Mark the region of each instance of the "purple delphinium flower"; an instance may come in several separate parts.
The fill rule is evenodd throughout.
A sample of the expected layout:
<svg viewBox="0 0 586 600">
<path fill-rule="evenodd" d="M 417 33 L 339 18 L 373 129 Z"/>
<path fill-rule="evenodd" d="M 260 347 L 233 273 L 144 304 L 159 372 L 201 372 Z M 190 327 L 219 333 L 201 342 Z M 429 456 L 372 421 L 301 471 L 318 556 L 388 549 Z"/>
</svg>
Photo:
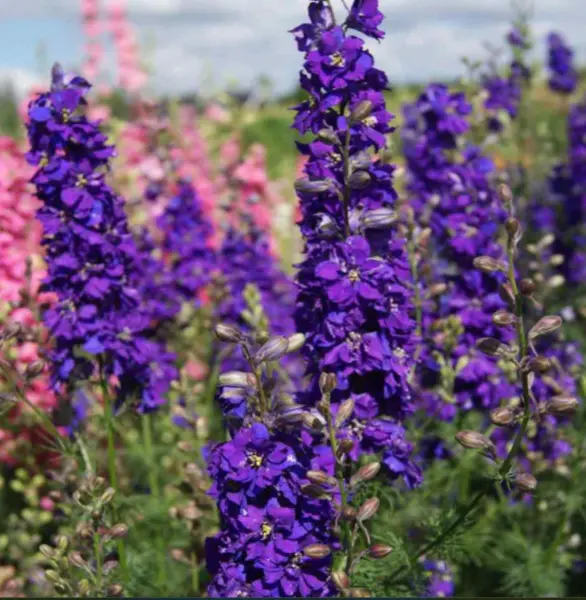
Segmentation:
<svg viewBox="0 0 586 600">
<path fill-rule="evenodd" d="M 176 195 L 170 200 L 161 216 L 157 220 L 157 225 L 163 236 L 162 248 L 167 266 L 175 285 L 178 298 L 196 304 L 200 301 L 198 296 L 211 280 L 212 274 L 215 268 L 215 254 L 210 245 L 212 226 L 203 213 L 198 196 L 192 184 L 188 181 L 183 180 L 178 182 Z"/>
<path fill-rule="evenodd" d="M 434 84 L 429 86 L 413 104 L 404 109 L 408 117 L 403 136 L 408 173 L 407 185 L 417 221 L 432 230 L 429 264 L 430 277 L 445 287 L 434 302 L 425 302 L 423 309 L 424 336 L 432 342 L 426 346 L 418 372 L 418 380 L 421 390 L 420 398 L 427 412 L 441 419 L 452 420 L 459 410 L 495 408 L 513 389 L 493 360 L 474 351 L 476 340 L 485 336 L 501 338 L 504 334 L 492 323 L 492 313 L 506 307 L 498 294 L 499 276 L 482 273 L 473 266 L 474 258 L 482 254 L 499 259 L 503 252 L 495 237 L 506 216 L 494 191 L 494 164 L 474 146 L 466 145 L 463 136 L 470 129 L 465 117 L 471 110 L 462 93 L 450 93 L 446 86 Z"/>
<path fill-rule="evenodd" d="M 570 94 L 576 89 L 578 82 L 578 74 L 573 64 L 573 51 L 565 42 L 562 36 L 558 33 L 552 32 L 547 36 L 548 54 L 548 67 L 550 72 L 550 76 L 548 82 L 550 89 L 561 94 Z"/>
<path fill-rule="evenodd" d="M 327 500 L 316 500 L 302 493 L 301 486 L 308 483 L 304 474 L 321 459 L 310 434 L 298 430 L 293 434 L 282 431 L 272 431 L 263 424 L 256 423 L 249 427 L 242 427 L 230 441 L 214 446 L 209 450 L 208 467 L 213 483 L 210 494 L 216 501 L 220 512 L 220 533 L 206 542 L 207 567 L 213 578 L 208 590 L 210 597 L 242 596 L 271 597 L 320 597 L 333 595 L 334 589 L 328 578 L 332 558 L 310 559 L 302 553 L 306 546 L 317 543 L 335 545 L 332 532 L 333 509 Z M 333 458 L 330 462 L 330 473 L 333 467 Z M 318 467 L 324 468 L 323 460 Z"/>
<path fill-rule="evenodd" d="M 408 381 L 414 342 L 409 271 L 403 242 L 394 232 L 392 225 L 396 195 L 392 181 L 394 167 L 372 156 L 385 148 L 393 116 L 386 110 L 383 92 L 389 86 L 385 74 L 375 67 L 373 58 L 362 39 L 350 33 L 353 29 L 378 40 L 384 35 L 378 27 L 382 20 L 377 1 L 355 1 L 343 25 L 336 24 L 324 1 L 310 2 L 309 16 L 311 23 L 293 30 L 306 57 L 300 79 L 310 99 L 296 106 L 294 126 L 300 133 L 317 135 L 311 142 L 298 144 L 301 153 L 308 157 L 304 179 L 297 184 L 302 216 L 299 226 L 305 242 L 303 261 L 298 266 L 297 330 L 307 335 L 304 348 L 309 386 L 299 401 L 313 406 L 321 399 L 317 380 L 322 372 L 336 374 L 337 386 L 332 395 L 333 406 L 350 397 L 356 401 L 355 419 L 364 422 L 372 418 L 387 416 L 401 420 L 412 411 L 412 399 Z M 359 439 L 361 451 L 383 451 Z M 389 475 L 397 476 L 397 464 L 389 459 Z M 351 418 L 347 434 L 355 435 Z"/>
<path fill-rule="evenodd" d="M 455 592 L 455 585 L 453 579 L 453 575 L 451 570 L 445 561 L 438 561 L 425 558 L 422 562 L 424 570 L 424 575 L 427 581 L 427 585 L 424 597 L 452 597 Z"/>
<path fill-rule="evenodd" d="M 164 395 L 174 372 L 170 357 L 158 343 L 148 338 L 149 318 L 142 309 L 137 289 L 132 286 L 133 268 L 136 258 L 136 247 L 128 229 L 122 199 L 106 184 L 104 174 L 115 151 L 100 131 L 96 122 L 89 121 L 80 110 L 85 104 L 85 95 L 90 86 L 83 78 L 66 76 L 57 64 L 53 69 L 51 90 L 36 97 L 29 105 L 28 135 L 31 148 L 27 156 L 28 162 L 38 168 L 31 180 L 42 203 L 37 215 L 43 226 L 48 274 L 43 284 L 43 290 L 54 292 L 59 300 L 45 312 L 44 319 L 54 341 L 51 357 L 53 367 L 52 382 L 56 390 L 72 382 L 87 379 L 98 370 L 98 356 L 103 364 L 103 377 L 115 376 L 118 380 L 117 399 L 119 403 L 133 397 L 142 411 L 152 410 L 165 401 Z"/>
</svg>

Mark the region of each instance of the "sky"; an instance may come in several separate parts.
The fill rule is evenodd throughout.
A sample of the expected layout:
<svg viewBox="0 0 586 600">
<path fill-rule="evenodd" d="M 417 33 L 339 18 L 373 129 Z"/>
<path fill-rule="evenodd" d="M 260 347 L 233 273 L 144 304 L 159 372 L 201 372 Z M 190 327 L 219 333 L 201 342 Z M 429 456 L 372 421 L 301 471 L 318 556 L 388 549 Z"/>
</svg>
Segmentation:
<svg viewBox="0 0 586 600">
<path fill-rule="evenodd" d="M 268 75 L 278 93 L 289 91 L 296 82 L 301 59 L 289 30 L 304 21 L 308 0 L 126 0 L 130 17 L 153 73 L 150 84 L 157 91 L 171 94 L 187 92 L 212 93 L 227 84 L 247 88 L 262 75 Z M 501 46 L 513 13 L 511 0 L 381 0 L 381 7 L 386 17 L 383 29 L 388 33 L 384 41 L 369 43 L 379 67 L 384 69 L 392 82 L 421 81 L 459 76 L 463 73 L 462 56 L 479 59 L 487 56 L 485 41 L 496 47 Z M 46 81 L 51 63 L 58 61 L 69 70 L 80 64 L 83 56 L 83 38 L 80 22 L 80 0 L 0 0 L 0 80 L 10 80 L 21 95 L 33 84 Z M 532 22 L 536 45 L 536 57 L 543 58 L 545 51 L 545 36 L 552 30 L 561 32 L 575 49 L 577 63 L 586 65 L 586 38 L 583 27 L 586 10 L 586 0 L 532 0 Z M 109 69 L 114 67 L 114 56 L 109 51 L 106 60 Z M 337 10 L 342 14 L 342 0 L 332 0 Z M 105 7 L 110 0 L 101 0 Z"/>
</svg>

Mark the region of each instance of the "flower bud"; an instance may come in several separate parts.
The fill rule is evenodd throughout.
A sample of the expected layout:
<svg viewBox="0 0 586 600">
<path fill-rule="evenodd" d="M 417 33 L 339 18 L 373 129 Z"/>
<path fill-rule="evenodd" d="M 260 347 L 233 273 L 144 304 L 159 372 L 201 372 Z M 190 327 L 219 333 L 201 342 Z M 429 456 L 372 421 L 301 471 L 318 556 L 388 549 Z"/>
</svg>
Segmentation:
<svg viewBox="0 0 586 600">
<path fill-rule="evenodd" d="M 447 289 L 447 285 L 444 283 L 438 283 L 431 285 L 428 291 L 428 293 L 429 297 L 436 297 L 442 295 Z"/>
<path fill-rule="evenodd" d="M 324 485 L 333 486 L 337 485 L 337 480 L 326 473 L 322 471 L 311 470 L 306 473 L 307 479 L 313 484 L 320 486 Z"/>
<path fill-rule="evenodd" d="M 339 144 L 339 139 L 335 131 L 331 129 L 324 128 L 318 132 L 317 137 L 320 141 L 334 145 Z"/>
<path fill-rule="evenodd" d="M 528 338 L 532 340 L 538 337 L 552 332 L 558 329 L 562 324 L 562 320 L 560 316 L 554 315 L 549 315 L 540 319 L 531 329 L 528 334 Z"/>
<path fill-rule="evenodd" d="M 358 190 L 366 188 L 371 182 L 371 176 L 367 171 L 359 170 L 352 173 L 348 180 L 349 187 L 353 189 Z"/>
<path fill-rule="evenodd" d="M 67 537 L 63 535 L 61 535 L 56 539 L 58 549 L 62 552 L 65 552 L 69 544 L 69 541 Z"/>
<path fill-rule="evenodd" d="M 101 501 L 103 504 L 107 504 L 111 501 L 115 494 L 115 489 L 111 487 L 108 487 L 104 492 L 101 497 Z"/>
<path fill-rule="evenodd" d="M 47 570 L 46 572 L 45 570 L 45 575 L 46 579 L 52 583 L 58 583 L 62 580 L 58 573 L 54 570 Z"/>
<path fill-rule="evenodd" d="M 493 338 L 482 338 L 476 341 L 476 345 L 477 349 L 483 353 L 489 356 L 497 356 L 503 354 L 507 347 L 503 344 L 497 340 Z"/>
<path fill-rule="evenodd" d="M 552 362 L 549 358 L 542 356 L 536 356 L 530 358 L 527 364 L 529 370 L 535 373 L 543 374 L 550 370 L 553 366 Z"/>
<path fill-rule="evenodd" d="M 302 485 L 301 489 L 302 493 L 312 498 L 317 499 L 326 499 L 330 498 L 330 494 L 320 486 L 313 483 Z"/>
<path fill-rule="evenodd" d="M 288 347 L 287 352 L 290 353 L 295 352 L 302 348 L 305 342 L 306 338 L 304 334 L 300 333 L 296 333 L 288 337 Z"/>
<path fill-rule="evenodd" d="M 83 557 L 80 552 L 76 551 L 74 551 L 69 554 L 68 558 L 70 563 L 74 566 L 79 568 L 83 568 L 87 566 L 87 562 Z"/>
<path fill-rule="evenodd" d="M 332 579 L 334 583 L 339 590 L 345 590 L 350 587 L 351 584 L 350 579 L 347 574 L 343 571 L 334 571 L 332 574 Z"/>
<path fill-rule="evenodd" d="M 17 337 L 21 334 L 22 330 L 21 324 L 17 322 L 9 322 L 4 329 L 0 332 L 0 339 L 8 341 Z"/>
<path fill-rule="evenodd" d="M 124 538 L 128 535 L 128 526 L 122 523 L 118 523 L 113 526 L 109 531 L 109 535 L 113 538 L 119 539 Z"/>
<path fill-rule="evenodd" d="M 354 444 L 353 440 L 349 439 L 344 439 L 340 441 L 338 448 L 338 457 L 341 457 L 342 455 L 350 453 L 353 449 L 354 448 Z"/>
<path fill-rule="evenodd" d="M 305 193 L 309 194 L 316 193 L 322 193 L 330 189 L 331 185 L 331 181 L 327 180 L 311 180 L 304 178 L 302 178 L 295 181 L 294 185 L 295 189 L 298 193 Z"/>
<path fill-rule="evenodd" d="M 321 393 L 324 395 L 330 394 L 336 387 L 337 383 L 335 373 L 321 373 L 319 380 L 319 385 Z"/>
<path fill-rule="evenodd" d="M 90 584 L 88 579 L 82 579 L 78 585 L 78 589 L 80 596 L 85 597 L 83 596 L 88 596 L 90 592 Z"/>
<path fill-rule="evenodd" d="M 457 432 L 455 438 L 464 448 L 468 449 L 485 450 L 485 449 L 494 448 L 493 443 L 485 436 L 481 433 L 469 430 Z"/>
<path fill-rule="evenodd" d="M 492 411 L 490 415 L 491 421 L 494 424 L 498 426 L 507 426 L 512 424 L 515 419 L 515 415 L 513 411 L 508 408 L 504 407 L 499 407 Z"/>
<path fill-rule="evenodd" d="M 375 497 L 368 499 L 362 504 L 357 513 L 357 520 L 362 521 L 367 520 L 373 517 L 377 512 L 379 508 L 380 504 L 380 500 Z"/>
<path fill-rule="evenodd" d="M 288 339 L 283 336 L 278 336 L 270 339 L 262 346 L 254 356 L 254 360 L 256 364 L 260 364 L 264 362 L 269 362 L 278 360 L 286 354 L 288 350 Z"/>
<path fill-rule="evenodd" d="M 547 412 L 552 414 L 561 416 L 574 413 L 578 406 L 578 401 L 576 397 L 559 395 L 552 398 L 547 405 Z"/>
<path fill-rule="evenodd" d="M 115 597 L 119 597 L 123 596 L 123 587 L 119 584 L 113 584 L 108 587 L 107 591 L 109 596 Z"/>
<path fill-rule="evenodd" d="M 215 331 L 216 337 L 221 341 L 231 343 L 240 343 L 243 339 L 243 335 L 238 328 L 227 324 L 221 323 L 216 326 Z"/>
<path fill-rule="evenodd" d="M 391 554 L 393 549 L 389 545 L 378 543 L 371 546 L 368 550 L 368 554 L 371 558 L 378 559 L 383 559 Z"/>
<path fill-rule="evenodd" d="M 521 473 L 515 476 L 514 481 L 517 486 L 521 491 L 526 492 L 532 492 L 536 489 L 537 485 L 537 480 L 532 474 L 528 473 Z"/>
<path fill-rule="evenodd" d="M 373 109 L 373 105 L 372 101 L 368 100 L 363 100 L 350 112 L 350 121 L 354 122 L 361 121 L 366 118 L 370 115 Z"/>
<path fill-rule="evenodd" d="M 357 517 L 357 511 L 354 507 L 350 506 L 345 506 L 342 510 L 341 516 L 343 520 L 344 520 L 348 522 L 353 522 Z"/>
<path fill-rule="evenodd" d="M 534 292 L 536 288 L 535 284 L 533 280 L 529 278 L 523 278 L 519 283 L 519 289 L 521 293 L 526 296 L 531 296 Z"/>
<path fill-rule="evenodd" d="M 317 431 L 321 431 L 324 427 L 324 423 L 315 415 L 307 412 L 303 412 L 301 417 L 302 421 L 305 425 L 305 426 L 309 428 Z"/>
<path fill-rule="evenodd" d="M 323 544 L 311 544 L 303 549 L 303 553 L 309 558 L 320 559 L 327 557 L 331 554 L 331 549 L 327 545 Z"/>
<path fill-rule="evenodd" d="M 336 416 L 336 426 L 338 427 L 344 423 L 353 413 L 355 404 L 353 399 L 350 398 L 341 403 Z"/>
<path fill-rule="evenodd" d="M 499 295 L 502 300 L 508 305 L 510 309 L 515 309 L 515 296 L 511 287 L 508 283 L 499 285 Z"/>
<path fill-rule="evenodd" d="M 512 239 L 518 239 L 517 237 L 520 233 L 521 229 L 521 225 L 517 219 L 513 217 L 508 217 L 505 222 L 505 228 L 509 237 Z"/>
<path fill-rule="evenodd" d="M 375 209 L 365 212 L 361 217 L 362 226 L 366 229 L 386 229 L 396 222 L 397 218 L 397 212 L 392 209 L 383 207 L 381 208 Z"/>
<path fill-rule="evenodd" d="M 25 377 L 29 380 L 35 379 L 37 377 L 42 374 L 45 368 L 45 362 L 41 360 L 36 360 L 27 365 L 25 372 Z"/>
<path fill-rule="evenodd" d="M 479 256 L 474 259 L 473 263 L 475 268 L 483 272 L 487 273 L 491 273 L 499 271 L 504 271 L 506 267 L 502 262 L 488 256 Z"/>
<path fill-rule="evenodd" d="M 221 386 L 242 388 L 253 387 L 257 384 L 254 377 L 251 373 L 249 373 L 238 371 L 231 371 L 226 373 L 221 374 L 218 379 L 218 384 Z"/>
<path fill-rule="evenodd" d="M 493 323 L 498 326 L 502 327 L 514 325 L 518 321 L 515 315 L 505 310 L 499 310 L 493 314 L 492 319 Z"/>
<path fill-rule="evenodd" d="M 501 202 L 507 206 L 511 205 L 513 199 L 513 195 L 510 187 L 506 183 L 501 183 L 498 187 L 498 195 Z"/>
<path fill-rule="evenodd" d="M 51 547 L 46 544 L 42 544 L 39 548 L 39 550 L 46 558 L 51 559 L 53 558 L 55 554 L 55 550 Z"/>
<path fill-rule="evenodd" d="M 371 595 L 368 589 L 364 588 L 350 588 L 348 592 L 350 596 L 350 597 L 365 598 L 369 598 L 372 596 Z"/>
<path fill-rule="evenodd" d="M 368 464 L 364 465 L 352 476 L 350 480 L 350 486 L 354 486 L 360 483 L 368 481 L 374 479 L 379 472 L 381 468 L 381 462 L 373 462 Z"/>
</svg>

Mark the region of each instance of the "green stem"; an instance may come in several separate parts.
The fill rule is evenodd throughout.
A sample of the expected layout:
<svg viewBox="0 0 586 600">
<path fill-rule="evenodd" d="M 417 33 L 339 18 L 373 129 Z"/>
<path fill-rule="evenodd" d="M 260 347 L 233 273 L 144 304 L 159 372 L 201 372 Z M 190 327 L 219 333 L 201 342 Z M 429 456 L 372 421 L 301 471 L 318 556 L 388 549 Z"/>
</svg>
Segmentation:
<svg viewBox="0 0 586 600">
<path fill-rule="evenodd" d="M 330 445 L 335 459 L 336 478 L 338 482 L 341 500 L 341 507 L 342 515 L 348 504 L 348 497 L 343 474 L 341 467 L 338 463 L 337 453 L 338 445 L 334 425 L 332 419 L 331 413 L 328 406 L 327 419 L 328 429 Z M 347 554 L 346 563 L 346 570 L 348 573 L 352 564 L 353 556 L 353 549 L 352 530 L 349 522 L 343 521 L 344 539 Z"/>
<path fill-rule="evenodd" d="M 102 590 L 103 583 L 102 566 L 101 547 L 99 535 L 95 532 L 93 537 L 94 543 L 94 552 L 96 564 L 96 580 L 97 594 L 101 594 Z"/>
<path fill-rule="evenodd" d="M 407 247 L 412 280 L 414 285 L 414 300 L 416 320 L 416 334 L 419 338 L 422 333 L 422 313 L 421 292 L 418 280 L 418 267 L 417 260 L 414 237 L 414 227 L 409 227 L 409 234 Z"/>
<path fill-rule="evenodd" d="M 158 465 L 153 451 L 151 418 L 149 414 L 143 414 L 141 418 L 142 424 L 143 441 L 148 468 L 148 477 L 152 495 L 158 502 L 161 498 L 161 491 L 159 483 L 159 478 Z M 161 535 L 157 532 L 157 539 L 158 551 L 157 555 L 158 567 L 158 582 L 160 586 L 166 586 L 167 581 L 166 562 L 166 556 L 164 540 Z"/>
<path fill-rule="evenodd" d="M 493 482 L 491 481 L 478 492 L 455 520 L 435 539 L 409 557 L 407 567 L 401 567 L 384 580 L 388 584 L 395 583 L 405 570 L 409 570 L 412 563 L 440 545 L 456 531 L 492 487 Z M 530 408 L 530 399 L 528 373 L 522 370 L 521 376 L 523 391 L 523 402 L 524 412 L 522 422 L 507 456 L 498 471 L 499 478 L 503 479 L 507 477 L 513 461 L 520 448 L 523 439 L 526 433 L 531 415 Z M 515 277 L 514 264 L 514 244 L 509 241 L 508 250 L 508 256 L 509 262 L 508 277 L 515 299 L 515 311 L 517 318 L 517 334 L 521 360 L 528 355 L 528 346 L 523 317 L 523 298 L 519 292 Z"/>
<path fill-rule="evenodd" d="M 344 179 L 343 202 L 345 236 L 347 239 L 350 235 L 349 210 L 350 194 L 349 180 L 350 172 L 349 154 L 350 144 L 350 131 L 348 127 L 345 138 L 343 149 L 343 175 Z M 342 114 L 345 111 L 341 110 Z"/>
<path fill-rule="evenodd" d="M 106 420 L 107 442 L 108 469 L 111 487 L 118 493 L 119 491 L 116 464 L 116 454 L 114 434 L 114 418 L 112 402 L 109 392 L 105 373 L 102 368 L 101 384 L 104 406 L 104 413 Z M 128 575 L 125 546 L 123 539 L 119 539 L 117 544 L 120 563 L 126 582 L 128 579 Z M 117 510 L 114 504 L 112 510 L 114 519 L 117 520 Z"/>
</svg>

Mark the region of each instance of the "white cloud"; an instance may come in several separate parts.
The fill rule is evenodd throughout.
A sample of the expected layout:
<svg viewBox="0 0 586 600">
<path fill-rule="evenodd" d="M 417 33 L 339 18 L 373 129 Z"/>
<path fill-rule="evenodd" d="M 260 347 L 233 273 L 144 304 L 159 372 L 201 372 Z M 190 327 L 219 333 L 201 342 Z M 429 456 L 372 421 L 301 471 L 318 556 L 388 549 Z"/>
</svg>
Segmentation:
<svg viewBox="0 0 586 600">
<path fill-rule="evenodd" d="M 17 68 L 4 68 L 0 67 L 0 87 L 10 85 L 13 89 L 15 93 L 19 98 L 23 98 L 31 88 L 41 83 L 39 77 L 35 74 L 25 69 Z"/>
<path fill-rule="evenodd" d="M 237 79 L 242 86 L 250 84 L 261 74 L 269 75 L 279 91 L 289 89 L 296 81 L 301 59 L 288 30 L 304 20 L 308 0 L 127 0 L 131 18 L 143 42 L 154 35 L 155 46 L 148 56 L 154 69 L 153 88 L 168 92 L 175 92 L 201 89 L 212 73 L 216 84 Z M 461 58 L 465 55 L 474 58 L 484 57 L 483 40 L 500 46 L 513 13 L 510 0 L 491 0 L 485 3 L 474 0 L 381 0 L 381 6 L 387 17 L 384 24 L 388 36 L 379 44 L 370 44 L 380 67 L 386 70 L 392 81 L 419 80 L 462 74 Z M 537 56 L 544 57 L 543 37 L 551 29 L 562 31 L 575 48 L 578 62 L 586 62 L 586 38 L 582 35 L 581 0 L 533 0 L 534 28 L 538 38 Z M 62 15 L 70 20 L 78 18 L 79 0 L 0 0 L 0 17 Z M 333 0 L 342 14 L 342 0 Z M 33 46 L 39 40 L 31 40 Z"/>
</svg>

